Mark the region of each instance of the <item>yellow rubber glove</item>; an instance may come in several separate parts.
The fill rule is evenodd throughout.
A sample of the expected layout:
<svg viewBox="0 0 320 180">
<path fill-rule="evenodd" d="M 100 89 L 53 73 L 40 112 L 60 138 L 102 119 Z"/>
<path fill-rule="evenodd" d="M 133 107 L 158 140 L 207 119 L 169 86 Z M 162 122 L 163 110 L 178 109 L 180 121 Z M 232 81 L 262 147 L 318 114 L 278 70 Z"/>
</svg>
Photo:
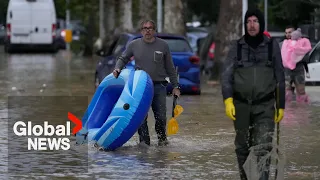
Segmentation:
<svg viewBox="0 0 320 180">
<path fill-rule="evenodd" d="M 276 123 L 278 123 L 283 119 L 284 115 L 284 109 L 279 109 L 275 111 L 275 118 L 274 119 Z"/>
<path fill-rule="evenodd" d="M 235 117 L 235 107 L 233 103 L 233 98 L 227 98 L 224 102 L 225 104 L 225 108 L 226 114 L 230 119 L 235 120 L 236 120 Z"/>
</svg>

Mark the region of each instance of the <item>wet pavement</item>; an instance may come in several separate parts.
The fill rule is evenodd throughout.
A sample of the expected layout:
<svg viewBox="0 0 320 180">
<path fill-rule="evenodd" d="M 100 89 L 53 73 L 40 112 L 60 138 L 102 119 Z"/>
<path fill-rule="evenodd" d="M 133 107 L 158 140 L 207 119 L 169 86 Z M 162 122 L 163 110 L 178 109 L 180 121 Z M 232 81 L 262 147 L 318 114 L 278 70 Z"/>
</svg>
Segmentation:
<svg viewBox="0 0 320 180">
<path fill-rule="evenodd" d="M 226 117 L 219 88 L 210 87 L 204 84 L 202 96 L 182 96 L 178 103 L 184 107 L 184 111 L 178 118 L 180 129 L 177 135 L 169 137 L 170 145 L 166 147 L 158 147 L 155 135 L 153 114 L 149 111 L 149 128 L 151 135 L 152 144 L 149 148 L 138 145 L 138 136 L 136 135 L 122 147 L 114 152 L 102 152 L 90 147 L 89 154 L 89 173 L 68 174 L 64 173 L 56 174 L 10 174 L 11 179 L 150 179 L 210 179 L 234 180 L 239 178 L 234 150 L 234 135 L 233 122 Z M 8 137 L 7 133 L 8 119 L 7 100 L 9 96 L 87 96 L 89 101 L 94 92 L 94 75 L 95 60 L 78 57 L 71 57 L 62 51 L 55 55 L 46 54 L 6 55 L 0 52 L 0 59 L 1 63 L 0 70 L 0 114 L 2 130 L 0 132 L 0 179 L 10 179 L 7 172 L 8 156 Z M 285 179 L 294 180 L 303 180 L 320 179 L 320 158 L 318 154 L 320 147 L 320 115 L 319 107 L 320 103 L 320 87 L 308 87 L 307 91 L 312 101 L 311 105 L 298 105 L 293 102 L 287 106 L 284 119 L 281 124 L 280 148 L 284 153 L 286 158 L 285 165 Z M 172 102 L 172 97 L 167 97 L 168 117 L 169 119 Z M 50 158 L 54 162 L 68 161 L 68 157 Z M 62 109 L 66 108 L 63 103 L 53 103 L 50 109 L 54 107 Z"/>
</svg>

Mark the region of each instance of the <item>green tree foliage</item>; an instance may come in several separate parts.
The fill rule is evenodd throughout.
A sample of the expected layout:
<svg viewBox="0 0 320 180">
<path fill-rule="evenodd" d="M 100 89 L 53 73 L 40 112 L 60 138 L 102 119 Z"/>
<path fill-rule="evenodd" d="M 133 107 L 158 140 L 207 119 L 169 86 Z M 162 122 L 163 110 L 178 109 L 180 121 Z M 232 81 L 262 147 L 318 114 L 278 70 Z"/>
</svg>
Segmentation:
<svg viewBox="0 0 320 180">
<path fill-rule="evenodd" d="M 296 26 L 300 24 L 307 23 L 311 23 L 313 19 L 314 13 L 314 8 L 320 8 L 320 1 L 316 0 L 268 0 L 269 5 L 268 12 L 269 25 L 279 26 L 280 28 L 284 28 L 285 25 L 291 24 Z M 188 15 L 188 20 L 192 20 L 192 15 L 197 15 L 202 23 L 207 22 L 213 23 L 217 22 L 220 5 L 220 0 L 186 0 L 187 5 L 188 9 L 186 10 Z M 91 3 L 91 1 L 79 0 L 71 0 L 69 5 L 71 12 L 71 19 L 88 20 L 89 13 L 91 8 L 93 8 L 98 11 L 99 2 Z M 65 18 L 66 12 L 66 0 L 54 0 L 56 9 L 57 17 L 63 19 Z M 9 0 L 0 0 L 0 21 L 5 22 L 6 18 L 7 8 Z M 264 0 L 249 0 L 248 4 L 249 8 L 256 6 L 258 6 L 263 12 L 264 8 Z M 133 0 L 133 10 L 137 12 L 136 9 L 138 6 L 138 0 Z M 133 17 L 134 21 L 136 21 L 138 16 L 134 12 Z M 155 5 L 156 7 L 156 1 L 154 1 Z"/>
<path fill-rule="evenodd" d="M 201 0 L 203 1 L 195 0 L 187 0 L 188 13 L 189 17 L 188 19 L 191 20 L 191 18 L 192 14 L 197 15 L 199 18 L 200 16 L 200 21 L 203 23 L 207 22 L 207 21 L 212 23 L 213 22 L 217 22 L 218 16 L 219 14 L 220 0 Z"/>
<path fill-rule="evenodd" d="M 7 0 L 0 0 L 0 23 L 5 23 L 6 21 L 7 8 L 8 4 L 9 1 Z"/>
<path fill-rule="evenodd" d="M 57 18 L 64 19 L 65 19 L 66 11 L 66 0 L 56 0 L 54 1 L 56 10 Z"/>
<path fill-rule="evenodd" d="M 99 1 L 95 1 L 95 3 L 93 3 L 90 1 L 85 1 L 83 0 L 79 1 L 73 0 L 69 0 L 69 4 L 67 8 L 66 0 L 54 0 L 55 3 L 57 18 L 65 19 L 66 13 L 66 9 L 68 8 L 70 9 L 71 19 L 80 20 L 84 20 L 82 21 L 87 22 L 89 19 L 90 10 L 93 9 L 98 13 L 98 9 Z"/>
<path fill-rule="evenodd" d="M 290 24 L 296 26 L 300 24 L 306 24 L 313 23 L 314 11 L 315 8 L 320 8 L 320 0 L 268 0 L 268 21 L 270 25 L 278 27 L 282 29 L 286 26 Z M 206 22 L 215 23 L 217 22 L 220 5 L 220 0 L 200 0 L 202 1 L 194 0 L 187 0 L 188 12 L 188 21 L 192 20 L 192 15 L 197 15 L 202 23 Z M 264 0 L 248 0 L 248 8 L 252 8 L 257 7 L 264 11 Z"/>
<path fill-rule="evenodd" d="M 313 23 L 314 11 L 315 8 L 319 8 L 320 3 L 313 3 L 313 1 L 307 0 L 269 0 L 269 6 L 268 11 L 269 23 L 273 25 L 276 25 L 281 28 L 285 28 L 285 26 L 290 25 L 296 26 L 296 27 L 301 24 L 309 24 Z M 263 1 L 261 3 L 263 4 Z"/>
<path fill-rule="evenodd" d="M 192 17 L 192 15 L 195 15 L 199 17 L 201 22 L 203 23 L 207 22 L 212 23 L 216 23 L 218 19 L 220 6 L 220 1 L 222 0 L 200 0 L 202 1 L 196 0 L 187 0 L 187 4 L 188 10 L 187 8 L 188 14 L 188 20 L 190 21 Z M 250 8 L 257 7 L 259 3 L 262 0 L 248 0 L 248 8 Z"/>
</svg>

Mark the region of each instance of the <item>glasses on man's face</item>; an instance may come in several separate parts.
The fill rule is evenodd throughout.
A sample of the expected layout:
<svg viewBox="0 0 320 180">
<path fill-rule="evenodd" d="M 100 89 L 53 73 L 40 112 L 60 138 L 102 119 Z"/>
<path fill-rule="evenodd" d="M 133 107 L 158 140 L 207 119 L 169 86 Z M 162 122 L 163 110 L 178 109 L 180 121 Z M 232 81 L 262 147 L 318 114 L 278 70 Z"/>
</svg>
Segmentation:
<svg viewBox="0 0 320 180">
<path fill-rule="evenodd" d="M 151 31 L 155 29 L 152 27 L 143 27 L 142 30 L 147 31 Z"/>
</svg>

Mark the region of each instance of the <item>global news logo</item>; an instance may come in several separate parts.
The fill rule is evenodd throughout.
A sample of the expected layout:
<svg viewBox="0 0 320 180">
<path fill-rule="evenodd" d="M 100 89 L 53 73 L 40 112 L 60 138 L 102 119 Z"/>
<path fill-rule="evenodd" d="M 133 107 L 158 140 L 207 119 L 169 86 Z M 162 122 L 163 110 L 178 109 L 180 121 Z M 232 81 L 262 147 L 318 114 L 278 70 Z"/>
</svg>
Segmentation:
<svg viewBox="0 0 320 180">
<path fill-rule="evenodd" d="M 81 130 L 82 126 L 82 121 L 72 114 L 73 113 L 68 112 L 68 117 L 69 121 L 66 121 L 66 124 L 56 125 L 57 126 L 52 125 L 47 121 L 43 121 L 43 125 L 38 124 L 34 125 L 30 120 L 26 123 L 22 121 L 17 121 L 13 126 L 13 130 L 14 134 L 18 136 L 27 138 L 27 146 L 28 150 L 44 151 L 47 150 L 69 150 L 71 147 L 70 142 L 71 144 L 70 138 L 71 134 L 70 129 L 71 131 L 71 125 L 70 120 L 72 122 L 76 125 L 72 130 L 72 134 L 74 135 Z"/>
</svg>

